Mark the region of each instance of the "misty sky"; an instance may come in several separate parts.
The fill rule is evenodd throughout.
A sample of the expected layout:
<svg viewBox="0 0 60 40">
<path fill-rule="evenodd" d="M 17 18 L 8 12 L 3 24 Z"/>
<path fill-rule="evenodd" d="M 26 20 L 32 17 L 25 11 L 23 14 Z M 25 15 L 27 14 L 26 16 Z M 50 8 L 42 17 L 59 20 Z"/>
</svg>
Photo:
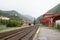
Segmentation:
<svg viewBox="0 0 60 40">
<path fill-rule="evenodd" d="M 42 15 L 50 9 L 57 5 L 59 2 L 60 4 L 60 1 L 58 0 L 0 0 L 0 10 L 15 10 L 22 14 L 25 14 L 30 15 L 37 18 L 37 17 Z"/>
</svg>

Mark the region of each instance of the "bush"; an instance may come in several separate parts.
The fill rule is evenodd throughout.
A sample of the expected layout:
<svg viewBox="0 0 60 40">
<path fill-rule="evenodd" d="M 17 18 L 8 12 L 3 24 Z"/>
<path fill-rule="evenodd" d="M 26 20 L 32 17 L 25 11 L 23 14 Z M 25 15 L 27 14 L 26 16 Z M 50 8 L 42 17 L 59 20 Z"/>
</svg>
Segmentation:
<svg viewBox="0 0 60 40">
<path fill-rule="evenodd" d="M 0 25 L 6 25 L 6 24 L 8 20 L 4 20 L 0 19 Z"/>
<path fill-rule="evenodd" d="M 60 25 L 58 23 L 57 28 L 58 29 L 60 30 Z"/>
<path fill-rule="evenodd" d="M 11 20 L 4 20 L 0 19 L 0 25 L 6 25 L 8 27 L 15 27 L 23 25 L 22 24 L 22 19 L 21 19 L 17 17 L 13 18 L 9 19 Z"/>
<path fill-rule="evenodd" d="M 19 21 L 13 20 L 9 20 L 7 24 L 7 27 L 14 27 L 21 26 Z"/>
</svg>

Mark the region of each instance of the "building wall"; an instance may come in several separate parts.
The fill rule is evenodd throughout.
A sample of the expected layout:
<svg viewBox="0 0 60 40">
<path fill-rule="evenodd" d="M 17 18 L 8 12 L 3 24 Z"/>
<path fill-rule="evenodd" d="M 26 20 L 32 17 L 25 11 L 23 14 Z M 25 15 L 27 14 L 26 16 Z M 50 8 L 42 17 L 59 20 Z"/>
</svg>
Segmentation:
<svg viewBox="0 0 60 40">
<path fill-rule="evenodd" d="M 11 18 L 1 16 L 0 19 L 5 20 L 9 20 Z"/>
</svg>

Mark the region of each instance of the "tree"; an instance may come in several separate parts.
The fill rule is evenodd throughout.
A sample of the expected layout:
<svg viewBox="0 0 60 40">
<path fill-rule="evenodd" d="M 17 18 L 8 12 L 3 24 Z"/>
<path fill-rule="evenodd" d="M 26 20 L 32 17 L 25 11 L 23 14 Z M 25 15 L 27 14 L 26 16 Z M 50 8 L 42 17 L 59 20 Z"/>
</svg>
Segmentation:
<svg viewBox="0 0 60 40">
<path fill-rule="evenodd" d="M 7 27 L 14 27 L 21 26 L 22 25 L 20 21 L 22 20 L 17 20 L 13 19 L 15 20 L 9 20 L 7 24 Z"/>
<path fill-rule="evenodd" d="M 40 22 L 38 20 L 34 18 L 34 24 L 38 24 Z"/>
</svg>

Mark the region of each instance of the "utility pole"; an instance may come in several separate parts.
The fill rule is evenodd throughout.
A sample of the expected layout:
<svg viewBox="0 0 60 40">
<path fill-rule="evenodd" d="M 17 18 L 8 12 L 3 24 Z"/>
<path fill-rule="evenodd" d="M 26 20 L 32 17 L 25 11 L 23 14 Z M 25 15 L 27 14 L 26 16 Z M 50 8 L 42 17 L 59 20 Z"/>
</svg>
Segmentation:
<svg viewBox="0 0 60 40">
<path fill-rule="evenodd" d="M 34 26 L 35 24 L 35 17 L 34 19 Z"/>
</svg>

